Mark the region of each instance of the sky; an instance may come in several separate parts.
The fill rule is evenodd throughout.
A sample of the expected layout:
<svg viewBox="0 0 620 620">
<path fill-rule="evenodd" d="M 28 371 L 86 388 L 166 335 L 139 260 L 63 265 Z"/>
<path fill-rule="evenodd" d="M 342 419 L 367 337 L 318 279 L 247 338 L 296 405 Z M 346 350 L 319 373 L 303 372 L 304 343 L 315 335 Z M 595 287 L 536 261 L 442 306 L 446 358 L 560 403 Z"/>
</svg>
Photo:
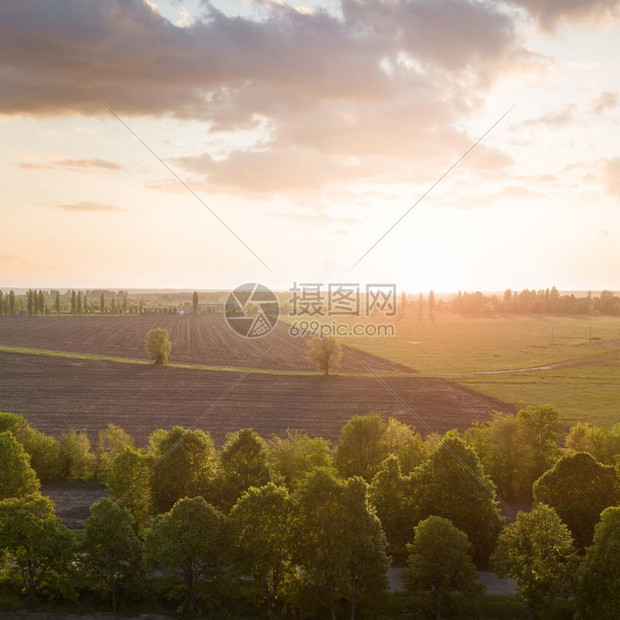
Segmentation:
<svg viewBox="0 0 620 620">
<path fill-rule="evenodd" d="M 82 0 L 4 0 L 0 12 L 0 288 L 151 288 L 228 289 L 249 281 L 282 290 L 301 282 L 394 283 L 404 291 L 498 290 L 557 287 L 564 290 L 620 290 L 620 0 L 332 0 L 272 1 L 132 0 L 97 2 Z"/>
</svg>

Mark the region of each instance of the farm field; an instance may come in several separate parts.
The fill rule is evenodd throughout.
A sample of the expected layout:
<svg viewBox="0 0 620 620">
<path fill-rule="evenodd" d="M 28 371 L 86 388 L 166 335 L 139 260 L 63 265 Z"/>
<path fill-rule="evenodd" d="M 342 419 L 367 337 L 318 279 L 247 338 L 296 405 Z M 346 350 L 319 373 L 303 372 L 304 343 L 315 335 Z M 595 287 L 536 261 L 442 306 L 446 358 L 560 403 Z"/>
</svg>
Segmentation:
<svg viewBox="0 0 620 620">
<path fill-rule="evenodd" d="M 170 362 L 202 364 L 230 367 L 250 367 L 266 352 L 265 358 L 261 362 L 261 368 L 271 370 L 317 372 L 306 356 L 306 339 L 290 337 L 285 324 L 281 322 L 273 332 L 260 339 L 243 339 L 229 329 L 222 314 L 190 316 L 177 315 L 80 316 L 17 317 L 0 317 L 0 345 L 140 359 L 146 360 L 144 341 L 147 331 L 157 327 L 167 328 L 173 345 Z M 411 373 L 410 368 L 369 355 L 361 354 L 375 373 Z M 346 348 L 339 371 L 346 373 L 366 373 L 367 369 Z"/>
<path fill-rule="evenodd" d="M 191 426 L 221 398 L 243 375 L 230 373 L 52 358 L 18 354 L 0 353 L 0 409 L 24 414 L 34 427 L 56 436 L 72 427 L 85 430 L 93 436 L 109 422 L 121 425 L 142 444 L 155 428 L 171 428 L 175 425 Z M 297 376 L 249 374 L 198 423 L 198 427 L 211 432 L 217 444 L 221 445 L 227 433 L 242 427 L 251 427 L 265 437 L 283 433 L 289 428 L 336 440 L 343 424 L 354 415 L 376 410 L 424 430 L 413 415 L 374 377 L 321 376 L 317 375 Z M 433 430 L 441 432 L 454 428 L 465 429 L 474 421 L 488 419 L 493 410 L 514 411 L 510 405 L 472 392 L 442 379 L 416 376 L 390 376 L 384 380 Z"/>
<path fill-rule="evenodd" d="M 581 419 L 607 428 L 620 421 L 620 317 L 600 316 L 571 317 L 556 315 L 508 315 L 465 317 L 451 314 L 437 314 L 432 322 L 426 314 L 419 321 L 416 313 L 396 323 L 396 338 L 349 338 L 350 344 L 374 355 L 415 368 L 425 375 L 441 376 L 480 392 L 519 406 L 529 404 L 548 403 L 558 408 L 562 419 L 567 425 Z M 521 372 L 515 370 L 557 365 L 561 366 Z"/>
</svg>

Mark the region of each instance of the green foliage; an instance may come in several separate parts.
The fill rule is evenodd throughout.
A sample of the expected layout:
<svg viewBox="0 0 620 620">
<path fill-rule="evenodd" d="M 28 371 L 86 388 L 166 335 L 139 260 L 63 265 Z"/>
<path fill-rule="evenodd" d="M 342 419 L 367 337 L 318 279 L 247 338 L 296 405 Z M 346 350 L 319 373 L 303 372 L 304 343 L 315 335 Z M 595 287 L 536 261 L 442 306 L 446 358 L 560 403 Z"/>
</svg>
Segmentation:
<svg viewBox="0 0 620 620">
<path fill-rule="evenodd" d="M 520 595 L 533 613 L 537 613 L 545 609 L 553 597 L 567 594 L 576 566 L 571 534 L 566 526 L 551 507 L 539 503 L 530 513 L 519 512 L 514 523 L 508 526 L 500 535 L 497 546 L 492 558 L 494 569 L 499 577 L 510 577 L 516 581 Z"/>
<path fill-rule="evenodd" d="M 503 520 L 499 513 L 495 499 L 495 488 L 492 481 L 486 474 L 474 450 L 463 441 L 454 430 L 444 436 L 443 440 L 432 452 L 429 459 L 416 469 L 413 475 L 415 509 L 419 520 L 434 515 L 449 519 L 458 528 L 465 532 L 473 546 L 473 556 L 476 562 L 485 562 L 494 548 L 499 533 L 503 525 Z"/>
<path fill-rule="evenodd" d="M 138 535 L 143 536 L 146 530 L 150 526 L 154 513 L 151 498 L 151 474 L 150 470 L 155 458 L 149 454 L 144 454 L 131 447 L 127 447 L 114 458 L 106 483 L 109 494 L 112 499 L 128 509 L 132 516 L 135 529 Z"/>
<path fill-rule="evenodd" d="M 381 608 L 387 585 L 386 573 L 389 561 L 385 552 L 387 543 L 379 521 L 368 501 L 366 483 L 360 478 L 353 478 L 341 483 L 328 469 L 315 469 L 301 484 L 294 495 L 298 536 L 297 559 L 301 567 L 302 586 L 307 596 L 300 605 L 305 614 L 316 616 L 325 605 L 330 609 L 333 617 L 338 601 L 344 599 L 350 603 L 352 618 L 358 604 L 369 609 Z"/>
<path fill-rule="evenodd" d="M 266 601 L 268 614 L 273 616 L 282 587 L 295 575 L 295 568 L 292 561 L 294 540 L 292 502 L 286 488 L 269 484 L 260 488 L 252 487 L 241 496 L 231 511 L 228 520 L 232 544 L 232 559 L 241 576 L 250 576 L 259 586 L 259 602 Z"/>
<path fill-rule="evenodd" d="M 565 445 L 568 450 L 572 452 L 587 452 L 593 456 L 598 462 L 609 465 L 614 465 L 620 455 L 620 423 L 615 424 L 612 428 L 608 430 L 600 427 L 593 427 L 585 422 L 579 422 L 571 427 L 569 432 L 565 440 Z"/>
<path fill-rule="evenodd" d="M 585 558 L 579 569 L 576 600 L 576 605 L 578 613 L 577 617 L 582 619 L 595 618 L 602 620 L 615 620 L 620 614 L 620 507 L 609 507 L 602 512 L 600 522 L 595 526 L 593 544 L 587 550 Z"/>
<path fill-rule="evenodd" d="M 149 570 L 157 568 L 162 569 L 170 578 L 175 579 L 180 573 L 183 577 L 187 596 L 187 607 L 190 611 L 194 610 L 196 601 L 196 586 L 200 580 L 212 578 L 223 562 L 224 544 L 224 516 L 220 512 L 201 497 L 180 499 L 169 512 L 157 516 L 151 528 L 147 533 L 144 544 L 144 553 L 146 565 Z"/>
<path fill-rule="evenodd" d="M 88 480 L 94 478 L 97 459 L 91 448 L 91 443 L 85 431 L 79 432 L 71 428 L 68 432 L 62 434 L 60 439 L 59 446 L 60 469 L 62 478 L 67 478 L 84 480 Z"/>
<path fill-rule="evenodd" d="M 18 439 L 22 444 L 26 452 L 30 457 L 30 463 L 39 478 L 42 482 L 46 482 L 60 480 L 61 474 L 60 443 L 53 437 L 45 434 L 29 426 L 27 426 L 18 433 Z"/>
<path fill-rule="evenodd" d="M 197 291 L 194 291 L 192 298 L 192 307 L 193 313 L 195 316 L 198 312 L 198 307 L 199 299 Z"/>
<path fill-rule="evenodd" d="M 397 456 L 399 461 L 402 472 L 406 475 L 410 473 L 428 457 L 426 447 L 420 435 L 416 432 L 414 428 L 393 418 L 389 418 L 385 432 L 384 439 L 388 453 Z"/>
<path fill-rule="evenodd" d="M 479 593 L 482 589 L 476 581 L 478 575 L 470 555 L 471 545 L 465 533 L 458 529 L 447 519 L 435 516 L 430 516 L 415 527 L 415 535 L 413 543 L 407 545 L 408 556 L 408 566 L 402 575 L 408 590 L 415 593 L 431 593 L 435 603 L 436 618 L 440 618 L 443 599 L 452 593 L 471 594 Z"/>
<path fill-rule="evenodd" d="M 155 364 L 165 364 L 167 361 L 172 349 L 172 344 L 170 340 L 168 330 L 164 328 L 151 329 L 146 335 L 145 344 L 145 350 L 148 356 L 153 360 Z"/>
<path fill-rule="evenodd" d="M 94 581 L 98 587 L 102 587 L 109 593 L 113 610 L 117 608 L 118 588 L 122 582 L 135 577 L 139 574 L 141 561 L 141 546 L 133 528 L 133 519 L 128 509 L 120 507 L 111 500 L 104 498 L 91 507 L 91 516 L 87 519 L 82 548 L 83 553 L 81 561 L 82 568 Z"/>
<path fill-rule="evenodd" d="M 411 539 L 415 522 L 415 514 L 413 506 L 412 487 L 411 477 L 402 475 L 398 457 L 391 455 L 384 461 L 381 468 L 372 480 L 369 493 L 370 500 L 380 520 L 388 542 L 391 554 L 404 555 L 406 543 Z"/>
<path fill-rule="evenodd" d="M 342 428 L 338 445 L 336 449 L 334 461 L 341 475 L 347 477 L 359 475 L 369 482 L 375 474 L 388 454 L 388 446 L 386 442 L 387 423 L 379 413 L 371 412 L 370 414 L 351 418 Z"/>
<path fill-rule="evenodd" d="M 158 445 L 160 461 L 156 465 L 152 473 L 151 495 L 153 507 L 156 513 L 167 512 L 180 498 L 200 496 L 209 497 L 213 488 L 218 469 L 217 456 L 211 436 L 198 429 L 189 431 L 177 425 L 161 437 Z"/>
<path fill-rule="evenodd" d="M 271 454 L 265 441 L 251 429 L 247 428 L 238 430 L 229 436 L 222 450 L 220 459 L 221 467 L 217 493 L 219 506 L 227 511 L 232 507 L 243 492 L 253 486 L 260 487 L 274 480 L 274 473 Z"/>
<path fill-rule="evenodd" d="M 275 472 L 282 477 L 284 483 L 291 488 L 300 482 L 309 472 L 318 467 L 332 468 L 332 461 L 329 441 L 320 437 L 312 438 L 297 431 L 286 430 L 286 437 L 273 436 L 269 443 Z"/>
<path fill-rule="evenodd" d="M 0 546 L 8 553 L 9 559 L 21 576 L 22 582 L 29 599 L 33 600 L 44 586 L 50 585 L 66 573 L 75 553 L 75 539 L 69 530 L 62 525 L 54 513 L 53 505 L 49 499 L 40 495 L 31 494 L 20 498 L 11 498 L 0 501 Z"/>
<path fill-rule="evenodd" d="M 113 462 L 116 457 L 127 447 L 134 448 L 134 438 L 119 426 L 114 424 L 109 423 L 106 428 L 98 432 L 98 443 L 96 452 L 97 460 L 96 474 L 97 478 L 105 482 L 110 475 Z"/>
<path fill-rule="evenodd" d="M 576 454 L 564 456 L 534 484 L 534 500 L 551 506 L 573 534 L 577 548 L 582 550 L 591 543 L 595 525 L 599 520 L 601 512 L 609 506 L 615 505 L 618 501 L 617 476 L 613 467 L 600 464 L 588 453 L 576 453 Z"/>
<path fill-rule="evenodd" d="M 308 341 L 308 346 L 307 355 L 310 362 L 321 372 L 325 375 L 329 375 L 330 371 L 337 367 L 342 358 L 342 346 L 335 338 L 331 337 L 322 338 L 317 336 Z"/>
<path fill-rule="evenodd" d="M 40 484 L 35 472 L 30 465 L 30 460 L 23 447 L 17 440 L 11 431 L 0 432 L 0 499 L 20 497 L 38 491 Z"/>
</svg>

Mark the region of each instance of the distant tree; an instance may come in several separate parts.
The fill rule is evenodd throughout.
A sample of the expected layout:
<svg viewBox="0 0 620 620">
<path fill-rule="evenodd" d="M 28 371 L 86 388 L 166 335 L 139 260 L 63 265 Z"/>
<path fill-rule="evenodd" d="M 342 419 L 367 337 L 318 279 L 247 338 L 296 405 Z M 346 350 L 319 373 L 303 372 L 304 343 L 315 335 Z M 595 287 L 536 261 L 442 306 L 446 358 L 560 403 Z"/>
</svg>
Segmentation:
<svg viewBox="0 0 620 620">
<path fill-rule="evenodd" d="M 151 455 L 142 453 L 131 447 L 127 447 L 114 458 L 106 482 L 108 492 L 113 500 L 129 510 L 132 515 L 135 529 L 137 534 L 142 537 L 151 523 L 154 513 L 151 496 L 152 466 L 155 458 Z"/>
<path fill-rule="evenodd" d="M 5 313 L 5 306 L 4 301 L 5 303 L 5 298 L 4 294 L 2 290 L 0 290 L 0 315 L 6 314 Z"/>
<path fill-rule="evenodd" d="M 193 313 L 195 316 L 198 312 L 198 306 L 199 300 L 197 291 L 194 291 L 192 299 L 192 303 Z"/>
<path fill-rule="evenodd" d="M 187 593 L 187 608 L 190 612 L 195 609 L 196 597 L 196 585 L 202 580 L 210 577 L 223 565 L 224 543 L 224 516 L 201 497 L 180 499 L 169 512 L 156 517 L 152 527 L 147 533 L 144 544 L 145 563 L 149 569 L 161 568 L 172 580 L 182 575 Z"/>
<path fill-rule="evenodd" d="M 321 338 L 317 336 L 308 341 L 308 350 L 307 354 L 310 361 L 320 371 L 325 375 L 329 375 L 330 371 L 337 367 L 342 357 L 342 346 L 332 337 Z"/>
<path fill-rule="evenodd" d="M 60 294 L 57 290 L 55 296 L 55 310 L 56 314 L 60 314 L 61 309 L 60 300 Z"/>
<path fill-rule="evenodd" d="M 36 290 L 32 291 L 33 301 L 33 313 L 36 317 L 38 315 L 40 311 L 39 304 L 39 298 L 38 293 Z"/>
<path fill-rule="evenodd" d="M 565 441 L 566 448 L 571 452 L 587 452 L 593 456 L 598 462 L 609 465 L 614 465 L 617 459 L 620 455 L 620 423 L 615 424 L 610 430 L 599 427 L 592 427 L 587 423 L 579 422 L 570 429 Z"/>
<path fill-rule="evenodd" d="M 116 299 L 113 297 L 112 296 L 110 303 L 110 312 L 112 315 L 116 315 L 117 313 L 117 306 Z"/>
<path fill-rule="evenodd" d="M 433 515 L 447 518 L 457 527 L 465 532 L 473 546 L 473 557 L 478 562 L 485 562 L 494 548 L 499 533 L 503 525 L 503 520 L 500 515 L 495 498 L 495 488 L 492 481 L 487 475 L 474 450 L 465 444 L 455 431 L 449 431 L 431 453 L 429 459 L 423 462 L 413 473 L 414 500 L 419 520 Z"/>
<path fill-rule="evenodd" d="M 269 445 L 273 457 L 274 467 L 277 474 L 282 477 L 285 484 L 291 488 L 300 482 L 309 472 L 318 467 L 332 468 L 332 461 L 329 441 L 320 437 L 312 438 L 297 431 L 287 430 L 285 438 L 275 436 L 270 440 Z"/>
<path fill-rule="evenodd" d="M 140 300 L 139 303 L 139 312 L 140 314 L 144 313 L 144 304 L 143 300 Z"/>
<path fill-rule="evenodd" d="M 77 311 L 77 295 L 75 290 L 71 290 L 71 314 L 75 315 Z"/>
<path fill-rule="evenodd" d="M 83 299 L 82 292 L 78 291 L 77 295 L 76 308 L 76 314 L 81 315 L 83 311 Z"/>
<path fill-rule="evenodd" d="M 510 524 L 500 535 L 496 549 L 492 557 L 492 563 L 495 571 L 501 578 L 508 577 L 516 581 L 520 595 L 530 610 L 533 617 L 545 609 L 550 599 L 566 593 L 574 573 L 575 559 L 571 533 L 553 509 L 543 504 L 539 504 L 529 513 L 519 512 L 514 523 Z"/>
<path fill-rule="evenodd" d="M 270 484 L 258 488 L 253 486 L 243 493 L 231 511 L 228 520 L 228 525 L 231 537 L 233 562 L 241 576 L 250 576 L 259 587 L 259 600 L 266 600 L 268 616 L 275 615 L 278 598 L 285 583 L 296 574 L 296 568 L 293 562 L 293 550 L 295 546 L 295 534 L 293 528 L 293 510 L 292 501 L 286 488 Z"/>
<path fill-rule="evenodd" d="M 265 441 L 251 429 L 245 428 L 232 433 L 228 438 L 222 450 L 220 458 L 221 466 L 218 484 L 218 497 L 221 508 L 227 511 L 233 506 L 242 493 L 252 486 L 261 487 L 274 480 L 274 474 L 272 456 Z"/>
<path fill-rule="evenodd" d="M 15 312 L 15 295 L 13 290 L 10 290 L 9 295 L 9 312 L 11 316 L 13 316 Z"/>
<path fill-rule="evenodd" d="M 138 575 L 140 571 L 141 557 L 141 545 L 133 527 L 133 518 L 128 510 L 119 506 L 107 497 L 90 506 L 91 516 L 87 519 L 82 547 L 81 565 L 86 574 L 92 577 L 97 585 L 104 588 L 109 594 L 111 598 L 112 609 L 116 611 L 119 586 L 122 582 Z"/>
<path fill-rule="evenodd" d="M 369 482 L 377 472 L 381 464 L 388 455 L 388 449 L 386 441 L 387 424 L 381 415 L 372 411 L 369 415 L 352 417 L 342 428 L 339 441 L 336 449 L 334 461 L 341 475 L 347 477 L 359 475 Z"/>
<path fill-rule="evenodd" d="M 101 292 L 100 297 L 100 313 L 103 315 L 105 312 L 105 299 L 104 294 L 105 293 Z"/>
<path fill-rule="evenodd" d="M 86 480 L 93 478 L 95 472 L 96 460 L 96 456 L 92 451 L 90 441 L 86 432 L 79 432 L 74 429 L 70 429 L 69 431 L 62 434 L 60 438 L 60 454 L 59 454 L 62 478 L 66 478 Z"/>
<path fill-rule="evenodd" d="M 588 547 L 585 558 L 579 569 L 576 595 L 577 619 L 596 618 L 602 620 L 614 620 L 618 617 L 620 610 L 620 507 L 609 507 L 602 512 L 600 521 L 595 527 L 592 547 Z"/>
<path fill-rule="evenodd" d="M 168 330 L 164 328 L 154 328 L 147 333 L 145 341 L 145 351 L 154 362 L 156 364 L 165 364 L 167 361 L 172 349 L 172 344 L 170 340 Z"/>
<path fill-rule="evenodd" d="M 42 290 L 39 290 L 38 295 L 38 301 L 39 311 L 42 315 L 43 314 L 45 309 L 45 304 L 44 295 Z"/>
<path fill-rule="evenodd" d="M 151 495 L 155 512 L 160 513 L 168 511 L 179 498 L 200 496 L 208 497 L 212 495 L 218 468 L 217 455 L 211 436 L 198 429 L 190 430 L 176 426 L 163 435 L 157 447 L 158 452 L 153 454 L 156 458 L 162 457 L 153 470 L 152 478 Z"/>
<path fill-rule="evenodd" d="M 75 548 L 75 539 L 71 532 L 61 524 L 54 512 L 52 503 L 48 498 L 37 494 L 33 494 L 18 498 L 11 498 L 0 501 L 0 548 L 7 552 L 14 571 L 19 574 L 29 599 L 33 601 L 40 589 L 65 573 L 74 556 Z"/>
<path fill-rule="evenodd" d="M 32 316 L 34 312 L 34 306 L 33 291 L 29 289 L 27 292 L 27 311 L 29 316 Z"/>
<path fill-rule="evenodd" d="M 466 534 L 455 526 L 446 518 L 431 516 L 416 525 L 413 543 L 407 545 L 408 555 L 408 564 L 403 574 L 403 579 L 408 590 L 415 593 L 431 593 L 435 604 L 435 619 L 440 620 L 443 599 L 456 591 L 462 594 L 472 594 L 481 592 L 484 586 L 477 583 L 478 574 L 470 556 L 471 546 Z"/>
<path fill-rule="evenodd" d="M 40 484 L 34 471 L 30 465 L 30 460 L 23 447 L 12 432 L 3 430 L 0 434 L 0 500 L 7 498 L 18 497 L 37 492 Z"/>
<path fill-rule="evenodd" d="M 432 289 L 429 293 L 428 300 L 429 313 L 431 317 L 434 315 L 435 301 L 435 295 L 433 290 Z"/>
<path fill-rule="evenodd" d="M 127 291 L 123 291 L 122 296 L 122 313 L 125 314 L 127 313 L 127 308 L 128 304 L 127 297 Z"/>
<path fill-rule="evenodd" d="M 591 543 L 595 525 L 599 520 L 601 512 L 606 508 L 617 504 L 619 500 L 618 493 L 618 481 L 615 470 L 612 466 L 603 465 L 594 460 L 590 454 L 581 452 L 563 457 L 533 485 L 534 501 L 546 504 L 555 509 L 558 515 L 571 531 L 578 549 L 582 550 Z"/>
</svg>

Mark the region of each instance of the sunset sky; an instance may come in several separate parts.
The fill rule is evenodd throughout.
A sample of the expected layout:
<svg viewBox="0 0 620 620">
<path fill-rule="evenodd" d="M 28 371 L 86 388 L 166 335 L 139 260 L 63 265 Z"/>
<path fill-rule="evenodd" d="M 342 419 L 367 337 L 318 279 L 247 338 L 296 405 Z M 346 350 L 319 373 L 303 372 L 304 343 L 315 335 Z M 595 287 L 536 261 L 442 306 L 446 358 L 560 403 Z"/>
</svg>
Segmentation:
<svg viewBox="0 0 620 620">
<path fill-rule="evenodd" d="M 0 5 L 0 287 L 229 288 L 253 280 L 284 290 L 296 282 L 392 282 L 409 291 L 501 290 L 505 288 L 620 289 L 620 2 L 616 0 L 471 0 L 214 1 L 132 0 L 94 3 L 86 0 L 4 0 Z M 352 265 L 505 113 L 483 141 L 352 270 Z M 185 188 L 149 149 L 199 195 L 208 208 Z"/>
</svg>

